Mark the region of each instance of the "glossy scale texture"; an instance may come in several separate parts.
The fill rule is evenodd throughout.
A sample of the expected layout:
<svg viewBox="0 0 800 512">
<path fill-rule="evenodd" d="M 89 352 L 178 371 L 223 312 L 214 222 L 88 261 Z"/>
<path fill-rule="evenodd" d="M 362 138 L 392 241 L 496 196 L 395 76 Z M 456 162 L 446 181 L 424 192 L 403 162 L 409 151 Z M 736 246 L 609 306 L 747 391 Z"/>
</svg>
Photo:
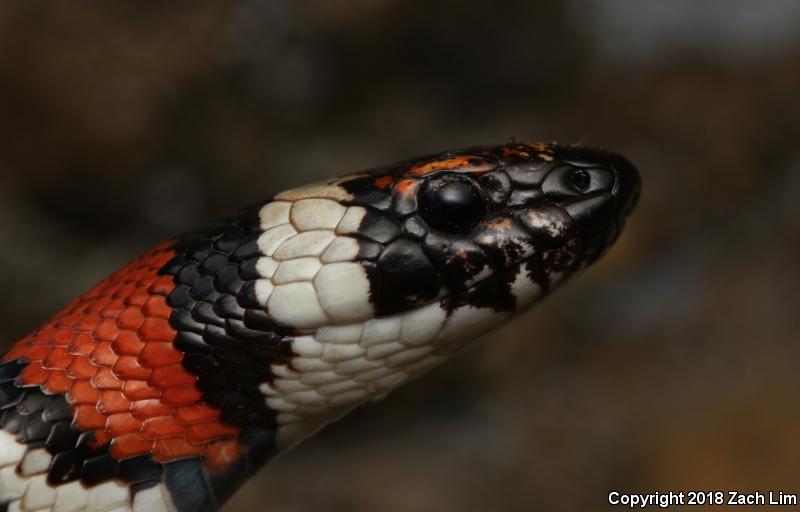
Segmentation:
<svg viewBox="0 0 800 512">
<path fill-rule="evenodd" d="M 98 285 L 6 354 L 4 361 L 24 360 L 29 362 L 17 380 L 24 386 L 40 386 L 48 394 L 65 395 L 75 414 L 74 425 L 83 432 L 93 432 L 96 445 L 110 444 L 110 455 L 120 460 L 140 455 L 151 455 L 158 462 L 168 462 L 192 455 L 202 455 L 208 462 L 209 467 L 223 469 L 239 454 L 238 429 L 220 422 L 220 411 L 206 404 L 195 384 L 196 377 L 181 366 L 184 354 L 172 345 L 176 332 L 168 322 L 172 309 L 165 302 L 175 286 L 171 276 L 159 275 L 159 271 L 175 254 L 165 246 L 146 254 Z"/>
</svg>

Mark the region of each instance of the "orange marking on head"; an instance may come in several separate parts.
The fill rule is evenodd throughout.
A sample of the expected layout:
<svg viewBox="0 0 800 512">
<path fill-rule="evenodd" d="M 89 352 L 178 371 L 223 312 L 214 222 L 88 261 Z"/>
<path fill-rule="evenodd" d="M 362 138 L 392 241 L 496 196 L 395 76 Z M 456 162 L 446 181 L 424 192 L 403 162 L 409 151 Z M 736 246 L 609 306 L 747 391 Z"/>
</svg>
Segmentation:
<svg viewBox="0 0 800 512">
<path fill-rule="evenodd" d="M 424 176 L 434 172 L 448 170 L 457 170 L 473 172 L 482 172 L 490 170 L 492 167 L 490 163 L 479 157 L 468 155 L 462 155 L 443 160 L 437 160 L 414 166 L 407 170 L 404 174 L 412 176 Z"/>
<path fill-rule="evenodd" d="M 395 186 L 395 190 L 402 196 L 408 198 L 413 197 L 416 191 L 417 183 L 417 179 L 402 179 L 397 182 Z"/>
<path fill-rule="evenodd" d="M 383 189 L 387 188 L 392 184 L 394 180 L 392 176 L 387 175 L 378 178 L 374 181 L 374 185 L 378 188 Z"/>
<path fill-rule="evenodd" d="M 513 157 L 530 158 L 531 155 L 528 151 L 524 150 L 517 146 L 507 146 L 503 147 L 502 156 L 505 159 L 509 159 Z"/>
<path fill-rule="evenodd" d="M 537 152 L 552 152 L 552 144 L 541 142 L 535 142 L 526 145 L 534 151 Z"/>
</svg>

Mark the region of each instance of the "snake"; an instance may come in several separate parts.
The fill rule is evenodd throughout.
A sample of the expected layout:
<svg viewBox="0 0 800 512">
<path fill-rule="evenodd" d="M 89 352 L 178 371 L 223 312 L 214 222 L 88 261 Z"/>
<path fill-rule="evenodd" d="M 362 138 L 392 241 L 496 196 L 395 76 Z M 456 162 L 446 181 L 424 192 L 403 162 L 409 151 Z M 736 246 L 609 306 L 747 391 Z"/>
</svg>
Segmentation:
<svg viewBox="0 0 800 512">
<path fill-rule="evenodd" d="M 512 143 L 452 150 L 292 189 L 156 246 L 86 292 L 6 352 L 0 364 L 0 511 L 101 511 L 194 512 L 218 510 L 246 480 L 268 462 L 358 406 L 378 399 L 441 364 L 487 331 L 534 304 L 604 255 L 617 239 L 641 192 L 639 172 L 627 158 L 610 151 L 548 142 Z"/>
</svg>

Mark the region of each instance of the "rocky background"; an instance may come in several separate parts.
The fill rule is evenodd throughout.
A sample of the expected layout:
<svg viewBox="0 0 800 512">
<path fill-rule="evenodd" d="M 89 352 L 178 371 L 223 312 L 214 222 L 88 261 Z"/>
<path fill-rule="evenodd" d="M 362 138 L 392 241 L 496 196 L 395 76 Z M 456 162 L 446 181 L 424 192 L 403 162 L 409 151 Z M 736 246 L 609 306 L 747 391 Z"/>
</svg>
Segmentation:
<svg viewBox="0 0 800 512">
<path fill-rule="evenodd" d="M 420 154 L 466 145 L 542 139 L 613 148 L 630 157 L 643 172 L 642 200 L 623 237 L 606 259 L 533 312 L 510 323 L 463 356 L 379 404 L 368 406 L 264 469 L 228 505 L 226 511 L 541 511 L 604 510 L 609 491 L 778 490 L 800 493 L 800 408 L 798 404 L 800 245 L 800 2 L 735 0 L 508 2 L 319 0 L 120 2 L 14 0 L 0 3 L 0 285 L 3 291 L 0 336 L 10 344 L 95 282 L 159 240 L 287 187 Z"/>
</svg>

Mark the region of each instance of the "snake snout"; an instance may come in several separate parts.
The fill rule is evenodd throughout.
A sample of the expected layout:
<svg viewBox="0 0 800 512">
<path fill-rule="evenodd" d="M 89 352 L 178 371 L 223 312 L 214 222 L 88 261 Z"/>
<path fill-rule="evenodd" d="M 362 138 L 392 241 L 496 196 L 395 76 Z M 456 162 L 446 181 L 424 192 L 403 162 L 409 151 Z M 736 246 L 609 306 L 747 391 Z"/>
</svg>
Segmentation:
<svg viewBox="0 0 800 512">
<path fill-rule="evenodd" d="M 578 228 L 584 232 L 594 232 L 605 229 L 614 224 L 622 221 L 635 207 L 640 191 L 640 180 L 638 171 L 630 161 L 616 153 L 576 146 L 562 146 L 557 148 L 555 155 L 562 164 L 551 171 L 544 183 L 545 192 L 551 197 L 570 215 Z"/>
</svg>

